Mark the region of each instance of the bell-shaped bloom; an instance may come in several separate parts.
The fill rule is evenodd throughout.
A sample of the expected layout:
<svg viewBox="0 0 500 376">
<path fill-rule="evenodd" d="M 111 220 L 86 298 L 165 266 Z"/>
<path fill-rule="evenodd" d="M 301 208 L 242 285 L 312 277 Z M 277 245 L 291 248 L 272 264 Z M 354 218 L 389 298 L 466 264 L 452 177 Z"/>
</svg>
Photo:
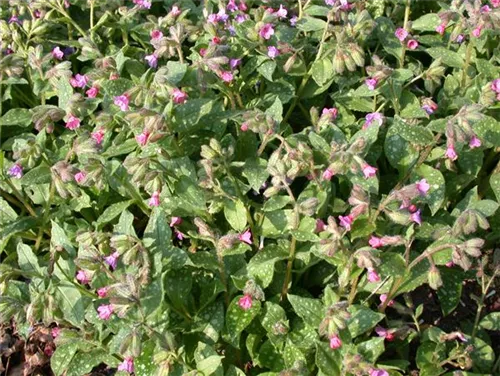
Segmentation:
<svg viewBox="0 0 500 376">
<path fill-rule="evenodd" d="M 74 130 L 80 127 L 81 122 L 80 119 L 75 116 L 70 114 L 70 116 L 69 116 L 65 126 L 67 129 Z"/>
<path fill-rule="evenodd" d="M 363 166 L 362 170 L 365 178 L 370 178 L 376 175 L 377 170 L 378 169 L 374 167 L 367 164 Z"/>
<path fill-rule="evenodd" d="M 14 178 L 20 179 L 23 175 L 23 169 L 21 165 L 16 163 L 9 168 L 8 173 L 11 177 L 16 177 Z"/>
<path fill-rule="evenodd" d="M 74 177 L 75 181 L 79 184 L 80 184 L 85 181 L 87 175 L 86 174 L 84 171 L 79 171 L 81 172 L 76 173 Z"/>
<path fill-rule="evenodd" d="M 395 32 L 395 36 L 402 42 L 408 37 L 408 31 L 403 28 L 397 28 Z"/>
<path fill-rule="evenodd" d="M 337 349 L 341 347 L 342 346 L 342 342 L 338 335 L 332 335 L 334 336 L 330 337 L 330 348 L 333 349 Z"/>
<path fill-rule="evenodd" d="M 352 230 L 351 229 L 351 226 L 354 220 L 354 218 L 352 215 L 349 215 L 345 216 L 339 216 L 339 221 L 341 226 L 343 227 L 348 231 Z"/>
<path fill-rule="evenodd" d="M 149 201 L 149 206 L 152 207 L 158 207 L 160 204 L 160 192 L 158 191 L 154 191 Z"/>
<path fill-rule="evenodd" d="M 239 239 L 240 241 L 250 245 L 252 245 L 252 234 L 249 228 L 245 232 L 239 235 Z"/>
<path fill-rule="evenodd" d="M 122 94 L 124 95 L 116 96 L 114 98 L 114 104 L 118 106 L 121 110 L 122 111 L 128 111 L 129 109 L 129 96 L 126 94 Z"/>
<path fill-rule="evenodd" d="M 102 304 L 104 305 L 99 306 L 97 310 L 98 310 L 98 315 L 101 320 L 109 320 L 111 317 L 114 311 L 114 309 L 113 305 L 109 304 L 108 305 Z"/>
<path fill-rule="evenodd" d="M 252 300 L 252 296 L 248 294 L 245 294 L 244 296 L 239 299 L 238 304 L 241 309 L 246 310 L 250 309 L 252 306 L 253 301 Z"/>
<path fill-rule="evenodd" d="M 262 26 L 259 31 L 259 35 L 263 38 L 267 40 L 269 40 L 274 34 L 274 29 L 273 25 L 269 23 Z"/>
<path fill-rule="evenodd" d="M 80 270 L 77 272 L 76 279 L 82 284 L 86 284 L 90 283 L 91 279 L 91 278 L 88 272 L 84 270 Z"/>
<path fill-rule="evenodd" d="M 421 195 L 425 196 L 429 190 L 430 188 L 430 186 L 425 178 L 417 182 L 416 185 L 417 189 Z"/>
<path fill-rule="evenodd" d="M 112 253 L 112 254 L 105 257 L 104 258 L 105 262 L 110 266 L 112 270 L 115 270 L 117 266 L 118 259 L 120 255 L 119 252 L 116 251 Z"/>
<path fill-rule="evenodd" d="M 179 104 L 183 104 L 187 101 L 188 97 L 188 94 L 181 90 L 177 88 L 174 88 L 172 92 L 172 98 L 174 103 Z"/>
<path fill-rule="evenodd" d="M 411 50 L 416 50 L 414 49 L 418 48 L 419 44 L 416 40 L 412 39 L 411 39 L 407 41 L 407 48 Z"/>
<path fill-rule="evenodd" d="M 64 56 L 64 52 L 61 50 L 59 46 L 57 46 L 52 50 L 52 54 L 53 58 L 58 60 L 62 60 Z"/>
<path fill-rule="evenodd" d="M 378 81 L 376 78 L 369 78 L 365 80 L 365 84 L 368 88 L 368 89 L 372 91 L 376 88 Z"/>
</svg>

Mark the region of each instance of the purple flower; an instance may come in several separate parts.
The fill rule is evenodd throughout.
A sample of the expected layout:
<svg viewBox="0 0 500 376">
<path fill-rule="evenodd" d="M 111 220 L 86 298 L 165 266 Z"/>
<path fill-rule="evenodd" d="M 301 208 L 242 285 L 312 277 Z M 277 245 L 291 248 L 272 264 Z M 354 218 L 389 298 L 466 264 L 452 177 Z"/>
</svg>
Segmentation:
<svg viewBox="0 0 500 376">
<path fill-rule="evenodd" d="M 76 173 L 74 177 L 75 181 L 79 184 L 81 184 L 86 178 L 86 173 L 83 171 L 79 171 L 81 172 Z"/>
<path fill-rule="evenodd" d="M 152 207 L 158 207 L 160 204 L 160 192 L 158 191 L 154 191 L 149 201 L 149 206 Z"/>
<path fill-rule="evenodd" d="M 231 11 L 229 12 L 234 12 L 238 10 L 238 6 L 236 4 L 235 0 L 229 0 L 227 7 L 227 10 Z"/>
<path fill-rule="evenodd" d="M 156 41 L 162 38 L 163 37 L 163 33 L 159 30 L 152 30 L 150 34 L 151 40 L 154 41 L 152 40 Z"/>
<path fill-rule="evenodd" d="M 334 6 L 335 4 L 335 0 L 325 0 L 325 4 L 329 6 Z"/>
<path fill-rule="evenodd" d="M 86 91 L 87 96 L 90 98 L 94 98 L 98 95 L 99 91 L 99 88 L 94 86 L 92 87 Z"/>
<path fill-rule="evenodd" d="M 90 275 L 84 270 L 80 270 L 77 272 L 76 279 L 82 284 L 86 284 L 90 283 L 91 279 Z"/>
<path fill-rule="evenodd" d="M 474 136 L 470 139 L 469 143 L 469 147 L 472 149 L 476 148 L 481 146 L 482 144 L 481 140 L 475 136 Z"/>
<path fill-rule="evenodd" d="M 342 342 L 338 335 L 332 335 L 334 336 L 330 337 L 330 348 L 333 349 L 337 349 L 341 347 L 342 346 Z"/>
<path fill-rule="evenodd" d="M 418 210 L 411 214 L 410 216 L 410 220 L 420 225 L 422 224 L 421 215 L 421 211 L 419 208 Z"/>
<path fill-rule="evenodd" d="M 327 227 L 324 221 L 320 219 L 317 219 L 316 222 L 315 233 L 319 233 L 325 231 L 326 227 Z"/>
<path fill-rule="evenodd" d="M 286 8 L 284 8 L 282 4 L 280 4 L 280 8 L 274 14 L 279 18 L 286 18 L 288 13 Z"/>
<path fill-rule="evenodd" d="M 144 56 L 146 61 L 147 61 L 149 66 L 153 68 L 156 68 L 158 63 L 158 57 L 155 52 L 153 54 Z"/>
<path fill-rule="evenodd" d="M 129 96 L 126 94 L 122 94 L 124 95 L 116 96 L 114 98 L 114 104 L 120 107 L 121 111 L 128 111 L 129 109 Z"/>
<path fill-rule="evenodd" d="M 500 93 L 500 78 L 493 80 L 491 84 L 491 88 L 494 92 L 499 93 Z"/>
<path fill-rule="evenodd" d="M 219 19 L 217 14 L 212 14 L 214 13 L 210 14 L 207 18 L 207 21 L 210 23 L 214 24 L 218 23 Z"/>
<path fill-rule="evenodd" d="M 373 283 L 378 282 L 381 280 L 380 276 L 374 268 L 367 268 L 368 273 L 367 277 L 368 281 Z"/>
<path fill-rule="evenodd" d="M 378 112 L 373 112 L 375 113 L 368 113 L 365 117 L 365 122 L 363 125 L 363 129 L 365 129 L 371 126 L 373 122 L 377 122 L 380 127 L 383 124 L 384 118 L 382 114 Z"/>
<path fill-rule="evenodd" d="M 175 88 L 172 92 L 172 98 L 175 104 L 183 104 L 187 101 L 188 97 L 188 94 L 181 90 L 177 88 Z"/>
<path fill-rule="evenodd" d="M 373 235 L 372 235 L 369 240 L 369 245 L 373 248 L 379 248 L 383 246 L 384 245 L 381 238 L 377 237 Z"/>
<path fill-rule="evenodd" d="M 263 38 L 267 40 L 269 40 L 274 34 L 274 30 L 273 25 L 268 23 L 261 27 L 261 28 L 259 31 L 259 35 Z"/>
<path fill-rule="evenodd" d="M 75 87 L 82 88 L 86 86 L 88 82 L 88 77 L 85 75 L 77 74 L 69 80 L 72 87 L 77 88 Z"/>
<path fill-rule="evenodd" d="M 338 109 L 334 107 L 332 108 L 323 108 L 322 111 L 322 116 L 328 117 L 330 121 L 331 120 L 335 120 L 337 117 L 338 113 Z"/>
<path fill-rule="evenodd" d="M 387 300 L 387 294 L 381 294 L 379 298 L 382 304 Z M 389 307 L 394 305 L 394 300 L 392 300 L 388 302 L 387 306 L 389 306 Z"/>
<path fill-rule="evenodd" d="M 387 371 L 380 369 L 371 368 L 369 371 L 369 376 L 389 376 L 389 373 Z"/>
<path fill-rule="evenodd" d="M 229 71 L 223 71 L 221 74 L 221 79 L 225 82 L 230 82 L 232 81 L 234 77 L 232 73 Z"/>
<path fill-rule="evenodd" d="M 365 178 L 369 178 L 375 176 L 377 171 L 377 168 L 374 167 L 367 164 L 362 168 L 363 173 Z"/>
<path fill-rule="evenodd" d="M 334 176 L 334 172 L 329 168 L 328 168 L 323 172 L 322 176 L 323 180 L 327 180 L 329 181 Z"/>
<path fill-rule="evenodd" d="M 351 226 L 354 220 L 353 216 L 352 215 L 349 215 L 345 216 L 339 216 L 339 221 L 341 226 L 343 227 L 348 231 L 352 230 L 351 229 Z"/>
<path fill-rule="evenodd" d="M 480 37 L 483 25 L 479 25 L 472 31 L 472 35 L 477 38 Z"/>
<path fill-rule="evenodd" d="M 171 10 L 169 14 L 170 14 L 174 17 L 176 17 L 182 13 L 182 10 L 176 5 L 174 5 Z"/>
<path fill-rule="evenodd" d="M 279 49 L 274 46 L 269 46 L 268 49 L 268 56 L 272 59 L 276 58 L 280 53 Z"/>
<path fill-rule="evenodd" d="M 447 158 L 448 158 L 453 161 L 455 161 L 458 157 L 458 156 L 455 150 L 453 145 L 449 145 L 451 146 L 448 146 L 445 154 Z"/>
<path fill-rule="evenodd" d="M 104 305 L 99 306 L 97 310 L 98 310 L 98 315 L 101 320 L 109 320 L 112 315 L 114 310 L 113 305 L 109 304 L 110 305 L 106 305 L 102 304 Z"/>
<path fill-rule="evenodd" d="M 240 308 L 246 311 L 247 310 L 251 308 L 252 306 L 253 301 L 252 300 L 252 296 L 248 294 L 245 294 L 244 296 L 239 299 L 238 304 Z"/>
<path fill-rule="evenodd" d="M 460 44 L 464 41 L 464 37 L 465 38 L 463 34 L 460 34 L 456 37 L 455 42 Z"/>
<path fill-rule="evenodd" d="M 232 58 L 231 60 L 230 58 L 229 65 L 232 70 L 233 70 L 241 64 L 241 58 Z"/>
<path fill-rule="evenodd" d="M 108 287 L 102 287 L 97 290 L 97 293 L 100 298 L 105 298 L 107 295 L 108 291 Z"/>
<path fill-rule="evenodd" d="M 117 266 L 118 259 L 120 255 L 119 252 L 116 251 L 111 254 L 111 255 L 104 257 L 105 262 L 110 266 L 112 270 L 115 270 Z"/>
<path fill-rule="evenodd" d="M 150 9 L 151 7 L 151 2 L 147 0 L 133 0 L 133 3 L 139 6 L 139 8 L 144 9 Z"/>
<path fill-rule="evenodd" d="M 101 128 L 102 129 L 100 129 L 96 131 L 91 134 L 92 139 L 96 142 L 97 145 L 100 145 L 102 142 L 104 138 L 105 134 L 105 130 Z"/>
<path fill-rule="evenodd" d="M 239 239 L 240 241 L 250 245 L 252 245 L 252 239 L 251 241 L 252 235 L 252 234 L 250 230 L 248 229 L 243 233 L 239 235 Z"/>
<path fill-rule="evenodd" d="M 436 27 L 435 31 L 439 33 L 441 35 L 442 35 L 446 32 L 445 31 L 447 24 L 446 22 L 442 22 L 439 26 Z"/>
<path fill-rule="evenodd" d="M 59 46 L 56 46 L 52 51 L 52 55 L 54 59 L 61 60 L 63 59 L 64 55 L 63 50 L 62 52 Z"/>
<path fill-rule="evenodd" d="M 376 78 L 369 78 L 365 80 L 365 84 L 368 88 L 368 89 L 372 91 L 376 88 L 378 81 Z"/>
<path fill-rule="evenodd" d="M 421 195 L 425 196 L 429 190 L 430 189 L 430 185 L 428 184 L 426 179 L 422 179 L 416 183 L 417 190 L 418 190 Z"/>
<path fill-rule="evenodd" d="M 290 20 L 290 24 L 292 27 L 296 27 L 295 26 L 298 20 L 298 17 L 297 16 L 293 16 Z"/>
<path fill-rule="evenodd" d="M 180 225 L 182 223 L 182 219 L 181 217 L 177 217 L 175 216 L 171 218 L 170 227 L 172 227 Z"/>
<path fill-rule="evenodd" d="M 124 361 L 118 366 L 118 371 L 124 371 L 129 373 L 133 373 L 134 371 L 134 363 L 133 358 L 130 357 L 126 357 Z"/>
<path fill-rule="evenodd" d="M 408 37 L 408 31 L 403 28 L 397 28 L 395 32 L 395 36 L 402 42 Z"/>
<path fill-rule="evenodd" d="M 237 23 L 243 23 L 246 19 L 247 21 L 248 16 L 245 14 L 240 14 L 238 15 L 237 15 L 235 19 Z"/>
<path fill-rule="evenodd" d="M 136 140 L 140 146 L 145 146 L 147 142 L 150 135 L 148 132 L 144 131 L 143 132 L 135 137 Z"/>
<path fill-rule="evenodd" d="M 16 163 L 17 164 L 12 165 L 8 171 L 8 174 L 12 177 L 19 179 L 23 176 L 23 169 L 21 165 Z"/>
</svg>

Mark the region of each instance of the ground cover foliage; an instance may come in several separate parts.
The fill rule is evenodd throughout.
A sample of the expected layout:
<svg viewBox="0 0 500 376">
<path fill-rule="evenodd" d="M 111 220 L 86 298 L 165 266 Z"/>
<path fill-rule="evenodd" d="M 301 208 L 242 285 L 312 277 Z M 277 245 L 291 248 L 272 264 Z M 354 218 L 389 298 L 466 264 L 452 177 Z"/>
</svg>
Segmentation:
<svg viewBox="0 0 500 376">
<path fill-rule="evenodd" d="M 41 375 L 343 375 L 491 375 L 500 373 L 500 300 L 498 296 L 500 203 L 500 1 L 332 0 L 273 1 L 11 0 L 1 2 L 0 119 L 0 335 L 1 371 L 8 374 Z"/>
</svg>

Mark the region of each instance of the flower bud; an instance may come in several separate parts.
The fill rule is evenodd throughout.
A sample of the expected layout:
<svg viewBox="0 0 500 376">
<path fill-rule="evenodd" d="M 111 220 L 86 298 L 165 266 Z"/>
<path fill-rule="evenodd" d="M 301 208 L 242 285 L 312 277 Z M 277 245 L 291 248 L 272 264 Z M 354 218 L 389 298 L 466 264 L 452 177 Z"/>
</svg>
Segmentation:
<svg viewBox="0 0 500 376">
<path fill-rule="evenodd" d="M 438 288 L 442 286 L 442 284 L 443 284 L 440 272 L 439 271 L 436 266 L 433 265 L 428 273 L 428 282 L 430 287 L 434 290 L 440 289 Z"/>
</svg>

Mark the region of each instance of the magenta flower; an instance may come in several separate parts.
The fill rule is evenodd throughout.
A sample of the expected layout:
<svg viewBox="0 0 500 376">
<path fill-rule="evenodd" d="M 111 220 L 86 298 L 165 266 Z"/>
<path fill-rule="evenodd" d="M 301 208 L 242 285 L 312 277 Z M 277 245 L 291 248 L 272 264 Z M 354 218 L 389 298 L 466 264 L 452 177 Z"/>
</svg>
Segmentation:
<svg viewBox="0 0 500 376">
<path fill-rule="evenodd" d="M 330 348 L 333 349 L 337 349 L 341 347 L 342 346 L 342 342 L 338 335 L 332 335 L 334 336 L 330 337 Z"/>
<path fill-rule="evenodd" d="M 79 184 L 81 184 L 86 178 L 86 173 L 83 171 L 79 171 L 81 172 L 76 173 L 74 177 L 75 181 Z"/>
<path fill-rule="evenodd" d="M 75 88 L 82 88 L 86 86 L 88 82 L 88 78 L 86 75 L 76 74 L 75 76 L 70 79 L 70 85 Z"/>
<path fill-rule="evenodd" d="M 380 369 L 371 368 L 369 371 L 369 376 L 389 376 L 389 373 L 387 371 Z"/>
<path fill-rule="evenodd" d="M 134 363 L 133 358 L 130 357 L 126 357 L 124 361 L 118 366 L 118 371 L 124 371 L 129 373 L 133 373 L 134 371 Z"/>
<path fill-rule="evenodd" d="M 229 60 L 229 65 L 232 70 L 237 69 L 235 68 L 241 64 L 241 58 L 233 58 Z"/>
<path fill-rule="evenodd" d="M 12 165 L 8 171 L 8 174 L 12 177 L 19 179 L 23 176 L 23 169 L 21 165 L 16 163 L 17 164 Z"/>
<path fill-rule="evenodd" d="M 250 229 L 247 229 L 245 232 L 239 235 L 239 239 L 240 241 L 250 245 L 252 245 L 252 239 L 251 241 L 252 235 Z"/>
<path fill-rule="evenodd" d="M 408 31 L 403 28 L 397 28 L 395 32 L 395 36 L 402 42 L 408 37 Z"/>
<path fill-rule="evenodd" d="M 323 116 L 326 116 L 330 118 L 330 120 L 334 120 L 336 119 L 338 114 L 338 110 L 335 108 L 323 108 L 322 113 Z"/>
<path fill-rule="evenodd" d="M 261 28 L 259 31 L 259 35 L 263 38 L 267 40 L 269 40 L 274 34 L 274 30 L 273 25 L 268 23 L 261 27 Z"/>
<path fill-rule="evenodd" d="M 334 172 L 329 168 L 328 168 L 323 172 L 322 176 L 323 180 L 327 180 L 329 181 L 334 176 Z"/>
<path fill-rule="evenodd" d="M 379 298 L 382 304 L 387 300 L 387 294 L 381 294 Z M 388 306 L 393 306 L 394 304 L 394 300 L 390 300 L 387 305 Z"/>
<path fill-rule="evenodd" d="M 421 195 L 425 196 L 429 190 L 430 189 L 430 185 L 428 184 L 426 179 L 422 179 L 416 183 L 417 190 L 418 190 Z"/>
<path fill-rule="evenodd" d="M 108 287 L 102 287 L 97 290 L 97 293 L 100 298 L 105 298 L 107 295 L 108 291 Z"/>
<path fill-rule="evenodd" d="M 416 40 L 412 39 L 411 39 L 407 41 L 407 48 L 411 50 L 416 50 L 414 49 L 418 48 L 419 44 Z"/>
<path fill-rule="evenodd" d="M 317 219 L 316 222 L 315 233 L 319 233 L 325 231 L 326 227 L 327 227 L 325 223 L 322 219 Z"/>
<path fill-rule="evenodd" d="M 449 268 L 450 268 L 454 266 L 455 265 L 453 261 L 449 261 L 444 265 Z"/>
<path fill-rule="evenodd" d="M 56 46 L 52 51 L 52 55 L 54 59 L 61 60 L 63 59 L 64 55 L 63 51 L 61 50 L 59 46 Z"/>
<path fill-rule="evenodd" d="M 446 22 L 442 22 L 439 26 L 436 27 L 435 31 L 441 35 L 442 35 L 446 32 L 445 31 L 447 24 Z"/>
<path fill-rule="evenodd" d="M 297 16 L 293 16 L 290 20 L 290 24 L 292 27 L 296 27 L 295 26 L 298 20 L 298 17 Z"/>
<path fill-rule="evenodd" d="M 90 98 L 95 98 L 99 93 L 99 88 L 94 86 L 92 87 L 86 91 L 87 96 Z"/>
<path fill-rule="evenodd" d="M 181 241 L 186 237 L 186 235 L 180 231 L 176 229 L 174 229 L 174 233 L 176 238 Z"/>
<path fill-rule="evenodd" d="M 70 2 L 68 1 L 70 0 L 64 0 L 64 7 L 67 9 L 71 6 Z"/>
<path fill-rule="evenodd" d="M 339 221 L 341 226 L 343 227 L 348 231 L 352 230 L 351 229 L 351 226 L 354 220 L 353 216 L 352 215 L 349 215 L 345 216 L 339 216 Z"/>
<path fill-rule="evenodd" d="M 104 138 L 105 132 L 102 128 L 96 131 L 91 134 L 92 139 L 96 142 L 97 145 L 100 145 L 102 142 Z"/>
<path fill-rule="evenodd" d="M 62 330 L 58 327 L 54 327 L 53 329 L 52 327 L 51 334 L 54 339 L 58 337 L 60 334 L 60 330 Z"/>
<path fill-rule="evenodd" d="M 425 112 L 430 115 L 434 113 L 437 109 L 439 107 L 435 104 L 425 104 L 421 107 Z"/>
<path fill-rule="evenodd" d="M 231 11 L 229 12 L 234 12 L 238 10 L 238 7 L 235 1 L 236 0 L 230 0 L 228 1 L 227 10 Z"/>
<path fill-rule="evenodd" d="M 121 111 L 128 111 L 129 109 L 129 96 L 126 94 L 122 94 L 124 95 L 116 96 L 114 98 L 114 104 L 120 107 Z"/>
<path fill-rule="evenodd" d="M 160 204 L 160 192 L 158 191 L 154 191 L 149 201 L 149 206 L 152 207 L 158 207 Z"/>
<path fill-rule="evenodd" d="M 240 127 L 240 130 L 244 132 L 246 132 L 248 129 L 248 125 L 245 121 Z"/>
<path fill-rule="evenodd" d="M 84 270 L 80 270 L 77 272 L 76 279 L 82 284 L 86 284 L 90 283 L 91 279 L 89 274 Z"/>
<path fill-rule="evenodd" d="M 118 259 L 120 255 L 119 252 L 116 251 L 112 253 L 112 254 L 105 257 L 104 258 L 105 262 L 110 266 L 112 270 L 115 270 L 117 266 Z"/>
<path fill-rule="evenodd" d="M 148 132 L 144 131 L 143 132 L 135 137 L 136 140 L 140 146 L 145 146 L 147 142 L 150 135 Z"/>
<path fill-rule="evenodd" d="M 154 52 L 153 54 L 144 56 L 146 61 L 147 61 L 149 66 L 153 68 L 156 68 L 158 64 L 158 57 Z"/>
<path fill-rule="evenodd" d="M 229 71 L 225 71 L 221 72 L 221 77 L 224 82 L 228 82 L 228 83 L 232 81 L 234 77 L 232 73 Z"/>
<path fill-rule="evenodd" d="M 363 173 L 365 178 L 369 178 L 375 176 L 377 171 L 377 168 L 374 167 L 367 164 L 362 168 Z"/>
<path fill-rule="evenodd" d="M 449 145 L 451 146 L 448 146 L 446 151 L 445 156 L 451 160 L 454 161 L 458 158 L 458 156 L 455 150 L 453 145 Z"/>
<path fill-rule="evenodd" d="M 278 18 L 286 18 L 288 13 L 286 7 L 285 9 L 281 3 L 280 6 L 278 10 L 274 13 Z"/>
<path fill-rule="evenodd" d="M 163 37 L 163 33 L 159 30 L 155 30 L 157 29 L 151 31 L 150 36 L 152 41 L 156 41 L 162 38 Z"/>
<path fill-rule="evenodd" d="M 177 88 L 174 88 L 172 92 L 172 98 L 175 104 L 183 104 L 187 101 L 188 97 L 188 94 L 181 90 Z"/>
<path fill-rule="evenodd" d="M 171 218 L 170 227 L 172 227 L 180 225 L 182 222 L 183 221 L 181 217 L 177 217 L 175 216 Z"/>
<path fill-rule="evenodd" d="M 107 305 L 103 305 L 100 305 L 97 310 L 98 311 L 98 315 L 101 320 L 109 320 L 111 317 L 114 311 L 114 309 L 112 305 L 111 304 Z"/>
<path fill-rule="evenodd" d="M 273 59 L 280 55 L 280 53 L 279 49 L 274 46 L 269 46 L 267 55 L 272 59 Z"/>
<path fill-rule="evenodd" d="M 500 78 L 493 80 L 490 87 L 491 87 L 492 90 L 497 93 L 500 93 Z"/>
<path fill-rule="evenodd" d="M 420 225 L 422 224 L 421 215 L 421 211 L 419 208 L 418 210 L 411 214 L 410 216 L 410 220 Z"/>
<path fill-rule="evenodd" d="M 335 0 L 325 0 L 325 4 L 330 6 L 334 6 L 335 4 Z"/>
<path fill-rule="evenodd" d="M 500 0 L 490 0 L 491 3 L 494 8 L 496 8 L 500 7 Z"/>
<path fill-rule="evenodd" d="M 472 149 L 476 148 L 481 146 L 482 144 L 481 140 L 475 136 L 474 136 L 470 139 L 469 143 L 469 147 Z"/>
<path fill-rule="evenodd" d="M 65 126 L 67 129 L 74 130 L 80 127 L 80 123 L 81 123 L 80 119 L 71 114 L 70 114 L 67 121 Z"/>
<path fill-rule="evenodd" d="M 118 73 L 111 73 L 109 79 L 110 80 L 116 80 L 121 77 L 119 75 Z"/>
<path fill-rule="evenodd" d="M 365 122 L 363 125 L 363 129 L 365 129 L 369 127 L 375 122 L 380 126 L 383 124 L 384 118 L 382 114 L 378 112 L 373 112 L 375 113 L 368 113 L 365 117 Z"/>
<path fill-rule="evenodd" d="M 239 299 L 238 304 L 241 309 L 246 310 L 250 309 L 252 306 L 252 296 L 248 294 L 245 294 L 244 296 Z"/>
<path fill-rule="evenodd" d="M 243 0 L 240 0 L 240 2 L 238 8 L 240 11 L 245 12 L 246 12 L 248 8 L 246 4 Z"/>
<path fill-rule="evenodd" d="M 148 0 L 133 0 L 133 3 L 139 6 L 139 8 L 144 9 L 150 9 L 151 7 L 151 2 Z"/>
<path fill-rule="evenodd" d="M 378 282 L 381 280 L 380 276 L 374 268 L 367 268 L 368 273 L 367 277 L 368 281 L 373 283 Z"/>
<path fill-rule="evenodd" d="M 377 237 L 373 235 L 372 235 L 369 240 L 369 245 L 373 248 L 379 248 L 383 246 L 384 245 L 381 238 Z"/>
<path fill-rule="evenodd" d="M 176 5 L 174 5 L 171 10 L 170 13 L 173 17 L 175 17 L 179 16 L 182 12 L 182 10 Z"/>
<path fill-rule="evenodd" d="M 237 15 L 235 19 L 237 23 L 241 23 L 248 19 L 248 15 L 244 14 L 241 14 Z"/>
<path fill-rule="evenodd" d="M 372 91 L 376 88 L 378 81 L 376 78 L 369 78 L 365 80 L 365 84 L 368 88 L 368 89 Z"/>
<path fill-rule="evenodd" d="M 488 13 L 492 10 L 491 9 L 488 5 L 485 5 L 480 8 L 481 13 Z"/>
</svg>

